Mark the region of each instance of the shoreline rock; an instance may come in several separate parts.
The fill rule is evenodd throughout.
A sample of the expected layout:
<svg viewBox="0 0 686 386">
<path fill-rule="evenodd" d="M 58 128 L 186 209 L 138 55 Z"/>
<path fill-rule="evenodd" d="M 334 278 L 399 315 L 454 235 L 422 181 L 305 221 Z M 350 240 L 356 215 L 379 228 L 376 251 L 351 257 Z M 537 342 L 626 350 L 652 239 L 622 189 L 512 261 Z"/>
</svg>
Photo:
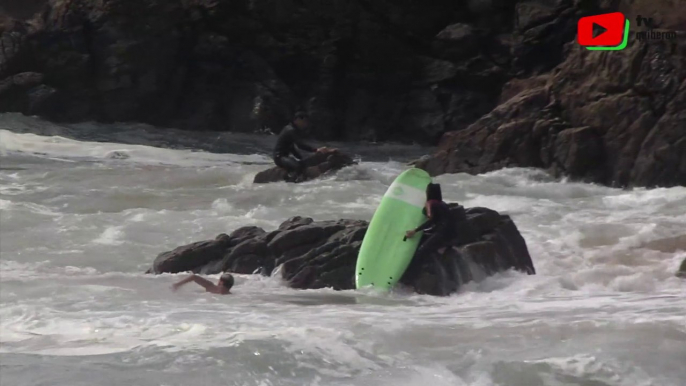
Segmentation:
<svg viewBox="0 0 686 386">
<path fill-rule="evenodd" d="M 306 169 L 301 179 L 291 182 L 303 182 L 315 179 L 339 170 L 345 167 L 353 165 L 357 163 L 353 158 L 337 150 L 335 150 L 330 153 L 315 153 L 305 159 Z M 271 168 L 257 173 L 254 178 L 253 183 L 267 183 L 284 181 L 287 175 L 286 170 L 276 166 Z"/>
<path fill-rule="evenodd" d="M 241 132 L 283 128 L 297 108 L 308 110 L 322 140 L 389 140 L 435 144 L 443 132 L 462 129 L 495 107 L 501 86 L 515 75 L 551 69 L 562 57 L 562 44 L 575 36 L 565 25 L 573 0 L 509 2 L 435 0 L 430 6 L 386 0 L 277 1 L 271 0 L 204 1 L 114 0 L 100 3 L 89 0 L 54 1 L 34 0 L 21 2 L 12 0 L 7 22 L 0 23 L 0 81 L 28 71 L 38 71 L 44 79 L 40 86 L 41 104 L 32 104 L 32 90 L 23 90 L 22 103 L 0 103 L 0 111 L 18 111 L 59 122 L 140 122 L 164 127 Z"/>
<path fill-rule="evenodd" d="M 278 267 L 279 273 L 292 289 L 307 289 L 332 288 L 336 290 L 354 289 L 354 271 L 358 252 L 368 226 L 367 221 L 346 219 L 334 221 L 318 221 L 305 217 L 294 217 L 281 224 L 279 228 L 271 232 L 252 226 L 239 228 L 230 234 L 220 234 L 216 239 L 193 243 L 159 254 L 146 274 L 192 272 L 206 274 L 214 274 L 225 271 L 234 273 L 272 275 Z M 400 281 L 403 285 L 411 287 L 418 293 L 443 296 L 456 292 L 464 284 L 512 269 L 535 275 L 535 269 L 525 241 L 510 217 L 486 208 L 464 208 L 456 204 L 451 204 L 451 208 L 457 219 L 458 236 L 453 243 L 443 254 L 436 254 L 424 262 L 411 265 Z"/>
<path fill-rule="evenodd" d="M 686 116 L 683 112 L 686 105 L 686 40 L 680 38 L 686 36 L 686 8 L 677 6 L 675 2 L 657 0 L 650 3 L 655 9 L 649 10 L 646 2 L 617 1 L 615 5 L 631 19 L 631 15 L 650 13 L 659 8 L 664 17 L 654 19 L 661 29 L 677 31 L 679 37 L 674 40 L 638 40 L 633 34 L 625 50 L 605 52 L 588 51 L 574 42 L 565 43 L 565 54 L 553 71 L 514 78 L 505 84 L 496 107 L 463 130 L 445 133 L 439 143 L 438 152 L 413 163 L 434 176 L 446 173 L 483 173 L 506 167 L 534 167 L 546 169 L 556 176 L 568 176 L 576 180 L 616 187 L 657 187 L 686 186 Z M 609 4 L 598 13 L 620 10 Z"/>
<path fill-rule="evenodd" d="M 386 0 L 279 1 L 271 0 L 166 2 L 157 0 L 65 1 L 11 1 L 0 21 L 0 112 L 20 112 L 57 122 L 140 122 L 163 127 L 240 132 L 276 131 L 287 123 L 296 109 L 309 110 L 318 139 L 415 142 L 440 146 L 436 153 L 415 164 L 433 175 L 462 172 L 475 174 L 514 166 L 545 168 L 555 175 L 612 186 L 686 186 L 686 119 L 682 108 L 686 103 L 686 11 L 676 0 L 622 0 L 601 2 L 570 0 L 471 1 L 437 0 L 430 6 Z M 576 23 L 580 17 L 619 10 L 632 20 L 639 15 L 653 19 L 655 30 L 676 32 L 677 38 L 639 41 L 634 34 L 623 51 L 591 52 L 576 44 Z M 631 33 L 647 31 L 641 27 Z"/>
</svg>

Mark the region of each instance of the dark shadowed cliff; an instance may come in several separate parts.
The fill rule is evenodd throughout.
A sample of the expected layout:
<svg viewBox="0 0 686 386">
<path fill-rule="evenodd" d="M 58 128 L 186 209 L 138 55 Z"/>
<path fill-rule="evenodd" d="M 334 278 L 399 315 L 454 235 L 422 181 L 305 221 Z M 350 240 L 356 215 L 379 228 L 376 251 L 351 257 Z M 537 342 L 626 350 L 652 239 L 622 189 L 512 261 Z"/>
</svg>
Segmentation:
<svg viewBox="0 0 686 386">
<path fill-rule="evenodd" d="M 416 141 L 435 144 L 440 140 L 439 152 L 417 164 L 434 174 L 458 172 L 478 173 L 506 166 L 546 167 L 555 173 L 611 185 L 686 185 L 686 79 L 686 8 L 676 0 L 630 0 L 598 1 L 574 0 L 436 0 L 429 3 L 416 0 L 190 0 L 186 1 L 154 0 L 54 0 L 40 9 L 41 1 L 23 2 L 9 1 L 0 20 L 0 111 L 18 111 L 58 121 L 134 121 L 187 129 L 220 130 L 247 132 L 267 128 L 277 131 L 298 107 L 310 110 L 320 139 L 355 140 L 359 139 Z M 655 30 L 678 32 L 678 39 L 637 42 L 633 33 L 626 51 L 590 52 L 575 44 L 577 20 L 584 15 L 620 10 L 633 21 L 637 15 L 653 18 Z"/>
</svg>

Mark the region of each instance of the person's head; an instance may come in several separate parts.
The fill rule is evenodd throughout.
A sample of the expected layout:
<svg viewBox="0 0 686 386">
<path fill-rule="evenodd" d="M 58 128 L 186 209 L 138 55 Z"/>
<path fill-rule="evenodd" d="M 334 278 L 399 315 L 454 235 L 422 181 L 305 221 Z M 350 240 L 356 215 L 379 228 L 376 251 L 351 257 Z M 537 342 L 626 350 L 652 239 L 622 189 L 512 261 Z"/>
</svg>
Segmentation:
<svg viewBox="0 0 686 386">
<path fill-rule="evenodd" d="M 220 278 L 220 283 L 218 283 L 229 291 L 234 284 L 234 278 L 231 274 L 227 273 L 224 273 Z"/>
<path fill-rule="evenodd" d="M 429 183 L 426 189 L 426 195 L 427 201 L 433 200 L 442 201 L 442 194 L 440 184 Z"/>
<path fill-rule="evenodd" d="M 297 128 L 304 130 L 308 128 L 310 124 L 309 117 L 306 112 L 302 111 L 298 111 L 295 115 L 293 121 L 293 122 Z"/>
</svg>

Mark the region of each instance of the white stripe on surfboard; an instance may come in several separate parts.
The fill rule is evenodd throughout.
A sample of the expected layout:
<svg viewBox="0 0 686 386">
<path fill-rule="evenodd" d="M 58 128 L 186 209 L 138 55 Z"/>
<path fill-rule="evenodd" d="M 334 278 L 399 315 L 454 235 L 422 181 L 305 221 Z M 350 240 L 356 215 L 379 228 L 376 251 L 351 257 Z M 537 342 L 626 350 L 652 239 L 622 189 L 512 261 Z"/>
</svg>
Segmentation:
<svg viewBox="0 0 686 386">
<path fill-rule="evenodd" d="M 426 198 L 426 193 L 420 189 L 401 183 L 397 182 L 393 182 L 383 197 L 388 197 L 400 200 L 418 208 L 422 208 L 425 206 Z"/>
</svg>

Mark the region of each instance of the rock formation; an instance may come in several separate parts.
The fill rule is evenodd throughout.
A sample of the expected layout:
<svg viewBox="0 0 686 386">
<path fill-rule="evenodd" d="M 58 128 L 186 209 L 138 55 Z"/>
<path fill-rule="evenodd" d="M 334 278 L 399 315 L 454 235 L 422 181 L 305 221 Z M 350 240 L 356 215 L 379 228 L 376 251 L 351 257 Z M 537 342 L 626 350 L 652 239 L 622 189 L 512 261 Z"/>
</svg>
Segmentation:
<svg viewBox="0 0 686 386">
<path fill-rule="evenodd" d="M 351 157 L 337 150 L 330 153 L 315 153 L 304 161 L 307 167 L 302 177 L 296 182 L 302 182 L 318 178 L 329 173 L 334 172 L 348 166 L 352 165 L 357 163 Z M 276 166 L 258 173 L 254 178 L 254 183 L 264 183 L 284 181 L 286 177 L 286 170 Z"/>
<path fill-rule="evenodd" d="M 510 80 L 504 87 L 497 107 L 464 130 L 444 134 L 436 154 L 418 161 L 415 165 L 434 175 L 459 172 L 480 173 L 508 166 L 540 167 L 550 169 L 555 175 L 567 175 L 578 179 L 614 186 L 665 186 L 686 185 L 686 40 L 686 8 L 669 1 L 650 2 L 664 17 L 653 16 L 655 23 L 660 23 L 660 31 L 680 31 L 676 39 L 638 41 L 632 33 L 627 48 L 621 51 L 589 51 L 572 42 L 565 45 L 565 60 L 549 73 Z M 618 5 L 632 21 L 637 14 L 652 15 L 645 6 L 648 2 L 623 1 Z"/>
<path fill-rule="evenodd" d="M 605 1 L 571 0 L 437 0 L 432 2 L 377 0 L 195 0 L 172 2 L 158 0 L 48 1 L 8 2 L 12 12 L 0 19 L 0 111 L 18 111 L 60 121 L 135 121 L 177 128 L 250 132 L 267 128 L 276 131 L 288 121 L 296 109 L 309 110 L 319 139 L 356 140 L 399 140 L 435 144 L 441 138 L 439 152 L 417 164 L 434 174 L 459 172 L 477 173 L 507 166 L 542 167 L 560 175 L 616 186 L 669 186 L 686 184 L 686 125 L 682 107 L 686 102 L 686 7 L 676 0 L 627 0 Z M 581 16 L 620 10 L 631 20 L 651 18 L 656 32 L 673 32 L 678 38 L 638 41 L 635 34 L 645 27 L 634 26 L 628 47 L 624 51 L 590 52 L 575 44 L 576 24 Z M 29 21 L 24 18 L 43 3 L 42 11 Z"/>
<path fill-rule="evenodd" d="M 684 259 L 684 260 L 680 266 L 680 267 L 676 274 L 677 277 L 684 278 L 686 279 L 686 259 Z"/>
<path fill-rule="evenodd" d="M 434 144 L 444 132 L 464 128 L 495 107 L 502 85 L 516 75 L 548 70 L 561 61 L 563 43 L 574 39 L 573 0 L 501 1 L 476 1 L 434 0 L 430 5 L 417 0 L 392 1 L 388 0 L 194 0 L 178 2 L 155 0 L 112 0 L 103 3 L 89 0 L 12 2 L 10 17 L 0 25 L 0 81 L 26 72 L 42 75 L 39 81 L 13 88 L 12 95 L 0 101 L 0 111 L 19 111 L 59 121 L 136 121 L 168 127 L 249 132 L 267 127 L 274 131 L 283 126 L 298 108 L 308 109 L 320 139 L 411 140 Z M 24 20 L 41 4 L 48 4 L 32 19 Z"/>
<path fill-rule="evenodd" d="M 294 217 L 285 222 L 276 230 L 269 232 L 257 227 L 243 227 L 228 235 L 223 233 L 213 240 L 203 241 L 180 247 L 159 255 L 147 273 L 175 273 L 187 271 L 208 274 L 214 274 L 225 271 L 243 274 L 259 273 L 270 276 L 280 266 L 280 274 L 292 288 L 311 289 L 329 287 L 339 290 L 353 289 L 356 258 L 369 223 L 358 220 L 316 221 L 310 218 Z M 525 242 L 511 218 L 486 208 L 465 208 L 452 203 L 451 208 L 456 217 L 459 235 L 451 248 L 414 267 L 417 271 L 408 272 L 401 280 L 403 284 L 414 288 L 419 293 L 438 295 L 447 295 L 456 291 L 465 283 L 510 269 L 535 274 L 535 270 Z"/>
</svg>

